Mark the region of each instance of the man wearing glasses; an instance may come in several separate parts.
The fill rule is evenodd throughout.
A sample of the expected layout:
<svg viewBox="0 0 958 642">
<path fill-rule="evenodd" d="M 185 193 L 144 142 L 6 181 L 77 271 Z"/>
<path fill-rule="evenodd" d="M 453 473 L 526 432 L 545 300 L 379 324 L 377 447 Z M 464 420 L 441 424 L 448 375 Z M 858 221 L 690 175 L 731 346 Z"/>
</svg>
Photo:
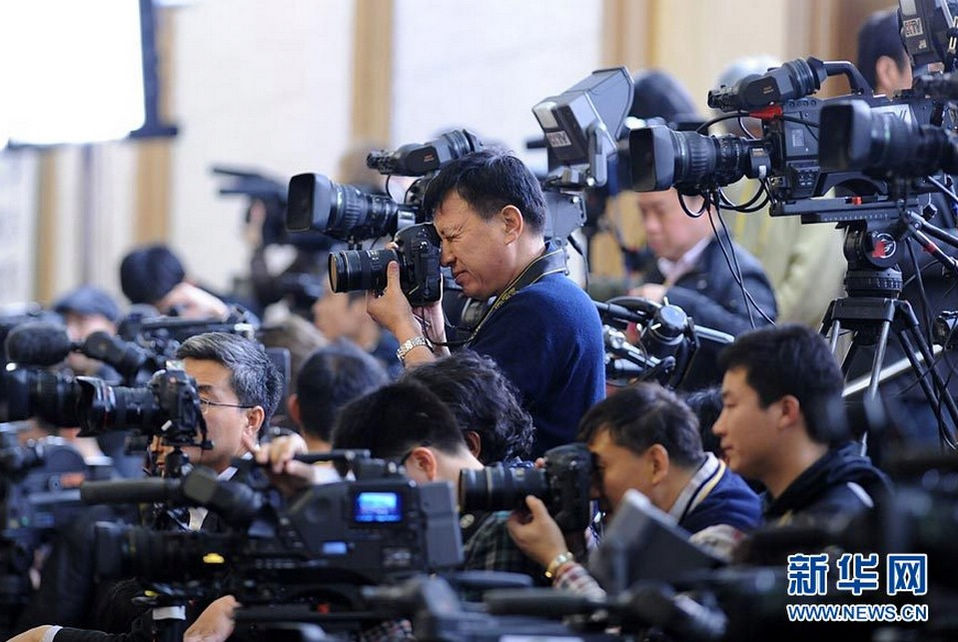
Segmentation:
<svg viewBox="0 0 958 642">
<path fill-rule="evenodd" d="M 238 335 L 217 332 L 197 335 L 183 342 L 175 356 L 182 361 L 185 372 L 196 381 L 201 408 L 213 448 L 206 451 L 194 446 L 182 448 L 192 464 L 207 466 L 222 475 L 229 469 L 231 458 L 244 456 L 248 451 L 247 443 L 255 443 L 260 429 L 267 424 L 279 401 L 282 383 L 262 345 Z M 153 445 L 160 468 L 170 448 L 159 444 L 158 438 Z"/>
</svg>

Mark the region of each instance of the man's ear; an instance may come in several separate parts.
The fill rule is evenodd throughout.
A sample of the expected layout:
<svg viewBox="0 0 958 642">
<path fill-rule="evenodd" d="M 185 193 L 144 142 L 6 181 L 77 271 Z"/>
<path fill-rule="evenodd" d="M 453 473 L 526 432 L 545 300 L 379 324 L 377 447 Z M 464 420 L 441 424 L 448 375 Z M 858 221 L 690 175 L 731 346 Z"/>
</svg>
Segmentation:
<svg viewBox="0 0 958 642">
<path fill-rule="evenodd" d="M 875 64 L 876 87 L 872 89 L 895 87 L 897 85 L 901 75 L 901 71 L 896 61 L 890 56 L 884 55 L 879 57 Z"/>
<path fill-rule="evenodd" d="M 471 454 L 478 459 L 481 452 L 481 438 L 478 432 L 473 430 L 468 430 L 463 432 L 464 439 Z"/>
<path fill-rule="evenodd" d="M 524 229 L 524 222 L 522 214 L 516 206 L 512 205 L 507 205 L 500 210 L 499 215 L 501 217 L 507 242 L 512 242 L 520 237 Z"/>
<path fill-rule="evenodd" d="M 254 442 L 257 441 L 259 431 L 263 424 L 265 419 L 265 410 L 260 406 L 258 405 L 246 410 L 247 424 L 243 430 L 251 437 Z"/>
<path fill-rule="evenodd" d="M 791 426 L 797 424 L 802 418 L 802 412 L 801 405 L 798 399 L 792 395 L 785 395 L 778 401 L 781 405 L 781 423 L 783 427 Z"/>
<path fill-rule="evenodd" d="M 435 455 L 429 448 L 421 446 L 413 449 L 410 455 L 405 462 L 406 467 L 415 468 L 422 472 L 428 480 L 433 481 L 436 477 L 438 465 Z"/>
<path fill-rule="evenodd" d="M 300 428 L 302 428 L 301 415 L 301 411 L 297 393 L 293 393 L 289 395 L 286 403 L 288 416 L 293 423 Z"/>
<path fill-rule="evenodd" d="M 655 444 L 649 448 L 648 453 L 652 467 L 652 483 L 657 484 L 664 480 L 668 475 L 670 466 L 670 460 L 667 450 L 660 444 Z"/>
</svg>

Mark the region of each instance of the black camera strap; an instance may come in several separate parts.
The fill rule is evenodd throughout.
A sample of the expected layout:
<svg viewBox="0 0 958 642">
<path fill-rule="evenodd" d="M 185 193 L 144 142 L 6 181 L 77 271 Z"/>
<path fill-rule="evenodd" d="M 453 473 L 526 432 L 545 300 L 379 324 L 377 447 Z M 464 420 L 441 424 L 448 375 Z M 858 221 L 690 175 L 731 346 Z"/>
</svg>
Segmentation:
<svg viewBox="0 0 958 642">
<path fill-rule="evenodd" d="M 564 248 L 549 241 L 542 255 L 541 255 L 527 265 L 525 269 L 500 293 L 467 338 L 461 341 L 449 342 L 443 344 L 449 346 L 468 345 L 474 340 L 488 319 L 521 289 L 538 281 L 548 275 L 559 273 L 568 274 Z"/>
</svg>

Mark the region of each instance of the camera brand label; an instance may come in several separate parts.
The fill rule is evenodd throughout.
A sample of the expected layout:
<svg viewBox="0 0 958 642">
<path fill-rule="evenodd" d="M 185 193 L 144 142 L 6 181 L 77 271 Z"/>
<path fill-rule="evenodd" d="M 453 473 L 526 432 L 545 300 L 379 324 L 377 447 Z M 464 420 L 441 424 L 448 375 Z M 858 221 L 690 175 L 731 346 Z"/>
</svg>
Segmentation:
<svg viewBox="0 0 958 642">
<path fill-rule="evenodd" d="M 546 134 L 550 147 L 562 147 L 571 146 L 571 142 L 567 135 L 564 131 L 559 131 L 555 132 L 551 132 Z"/>
<path fill-rule="evenodd" d="M 923 36 L 923 28 L 921 19 L 917 18 L 914 18 L 903 21 L 902 33 L 906 37 Z"/>
</svg>

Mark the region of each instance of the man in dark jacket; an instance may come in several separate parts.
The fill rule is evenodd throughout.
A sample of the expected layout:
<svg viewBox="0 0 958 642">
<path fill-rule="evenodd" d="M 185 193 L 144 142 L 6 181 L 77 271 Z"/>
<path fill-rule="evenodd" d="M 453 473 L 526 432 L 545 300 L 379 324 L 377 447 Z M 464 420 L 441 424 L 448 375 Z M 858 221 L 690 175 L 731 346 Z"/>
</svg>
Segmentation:
<svg viewBox="0 0 958 642">
<path fill-rule="evenodd" d="M 642 383 L 614 394 L 592 408 L 581 421 L 579 439 L 586 442 L 594 457 L 597 470 L 595 494 L 607 516 L 615 512 L 628 490 L 635 489 L 647 496 L 653 505 L 671 515 L 679 525 L 691 533 L 691 541 L 704 546 L 719 556 L 729 557 L 740 540 L 760 523 L 760 500 L 743 480 L 712 454 L 703 452 L 696 418 L 693 412 L 671 392 L 656 384 Z M 541 565 L 556 588 L 569 589 L 582 594 L 600 594 L 600 589 L 567 549 L 565 538 L 539 498 L 526 497 L 529 514 L 515 512 L 509 519 L 509 532 L 521 550 Z"/>
<path fill-rule="evenodd" d="M 851 517 L 869 510 L 890 490 L 888 479 L 860 453 L 860 445 L 848 442 L 842 400 L 843 378 L 840 370 L 823 337 L 806 327 L 794 323 L 772 328 L 764 328 L 743 334 L 720 355 L 719 365 L 725 370 L 722 388 L 723 410 L 713 428 L 729 467 L 743 476 L 761 481 L 767 489 L 764 499 L 764 512 L 767 521 L 783 525 L 797 518 L 814 520 L 839 515 Z"/>
<path fill-rule="evenodd" d="M 657 258 L 655 265 L 645 276 L 645 283 L 632 293 L 657 302 L 665 300 L 680 307 L 698 324 L 736 335 L 775 319 L 777 312 L 775 299 L 769 280 L 759 262 L 743 248 L 730 240 L 717 216 L 712 213 L 719 236 L 715 235 L 708 211 L 694 218 L 685 213 L 674 188 L 666 191 L 640 193 L 638 200 L 649 246 Z M 722 374 L 716 366 L 717 348 L 704 342 L 681 386 L 684 390 L 694 390 L 718 383 Z M 684 197 L 689 208 L 694 213 L 702 207 L 702 199 L 698 197 Z M 747 301 L 743 289 L 751 298 L 754 304 Z"/>
</svg>

